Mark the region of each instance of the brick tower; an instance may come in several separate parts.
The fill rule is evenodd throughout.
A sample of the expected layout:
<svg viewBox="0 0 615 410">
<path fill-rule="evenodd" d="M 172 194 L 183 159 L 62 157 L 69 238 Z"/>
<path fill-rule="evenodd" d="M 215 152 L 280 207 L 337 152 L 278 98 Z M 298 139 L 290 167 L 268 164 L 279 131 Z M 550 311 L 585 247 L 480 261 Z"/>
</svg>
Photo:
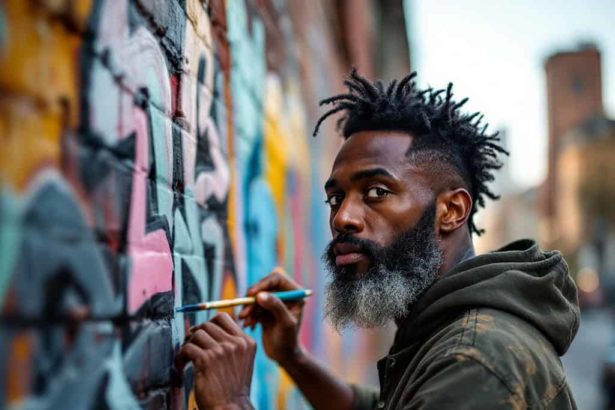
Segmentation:
<svg viewBox="0 0 615 410">
<path fill-rule="evenodd" d="M 548 57 L 545 64 L 547 84 L 548 120 L 548 168 L 547 177 L 543 188 L 542 203 L 542 214 L 546 219 L 548 231 L 553 232 L 551 224 L 557 204 L 557 199 L 555 169 L 562 136 L 571 129 L 589 120 L 603 115 L 601 72 L 601 60 L 600 53 L 594 45 L 584 45 L 573 51 L 559 52 Z"/>
</svg>

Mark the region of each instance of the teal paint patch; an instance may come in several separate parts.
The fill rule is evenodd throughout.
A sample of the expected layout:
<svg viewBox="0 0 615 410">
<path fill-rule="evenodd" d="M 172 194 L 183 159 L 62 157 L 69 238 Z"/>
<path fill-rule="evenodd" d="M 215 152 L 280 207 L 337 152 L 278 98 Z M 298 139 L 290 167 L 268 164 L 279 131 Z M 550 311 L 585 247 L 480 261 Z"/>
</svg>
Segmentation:
<svg viewBox="0 0 615 410">
<path fill-rule="evenodd" d="M 21 219 L 19 211 L 18 201 L 10 191 L 3 189 L 0 193 L 0 225 L 3 229 L 0 229 L 0 305 L 4 305 L 4 298 L 12 275 L 18 252 L 18 248 L 21 238 Z"/>
<path fill-rule="evenodd" d="M 8 29 L 4 12 L 2 7 L 0 7 L 0 51 L 4 48 L 7 43 L 8 39 Z"/>
</svg>

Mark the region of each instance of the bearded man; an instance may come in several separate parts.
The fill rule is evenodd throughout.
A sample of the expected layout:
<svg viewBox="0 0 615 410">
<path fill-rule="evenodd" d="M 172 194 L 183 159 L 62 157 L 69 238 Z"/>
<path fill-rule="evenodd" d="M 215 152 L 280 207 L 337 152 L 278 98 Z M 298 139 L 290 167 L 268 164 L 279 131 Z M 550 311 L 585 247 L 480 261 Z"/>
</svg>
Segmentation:
<svg viewBox="0 0 615 410">
<path fill-rule="evenodd" d="M 327 116 L 343 110 L 342 133 L 345 140 L 335 160 L 325 189 L 330 210 L 330 227 L 333 238 L 322 258 L 331 274 L 326 295 L 325 314 L 338 330 L 352 324 L 368 328 L 394 321 L 399 328 L 388 356 L 379 362 L 380 391 L 345 383 L 337 379 L 299 345 L 298 336 L 303 302 L 284 303 L 268 292 L 301 288 L 281 272 L 272 273 L 249 289 L 248 295 L 256 295 L 258 304 L 244 308 L 240 314 L 245 326 L 262 325 L 265 352 L 283 367 L 315 409 L 466 409 L 576 408 L 559 357 L 565 353 L 578 329 L 579 317 L 576 288 L 559 251 L 542 252 L 533 240 L 520 240 L 492 253 L 475 256 L 471 234 L 481 234 L 474 222 L 475 213 L 487 198 L 497 199 L 486 184 L 493 180 L 493 171 L 501 167 L 497 134 L 489 135 L 479 116 L 459 111 L 467 99 L 454 102 L 451 90 L 416 89 L 413 74 L 386 87 L 380 82 L 370 83 L 354 71 L 345 82 L 349 92 L 321 101 L 334 106 L 319 120 L 314 133 Z M 179 367 L 191 359 L 195 363 L 196 395 L 201 407 L 250 408 L 248 397 L 254 347 L 230 317 L 221 314 L 195 331 L 179 353 Z"/>
</svg>

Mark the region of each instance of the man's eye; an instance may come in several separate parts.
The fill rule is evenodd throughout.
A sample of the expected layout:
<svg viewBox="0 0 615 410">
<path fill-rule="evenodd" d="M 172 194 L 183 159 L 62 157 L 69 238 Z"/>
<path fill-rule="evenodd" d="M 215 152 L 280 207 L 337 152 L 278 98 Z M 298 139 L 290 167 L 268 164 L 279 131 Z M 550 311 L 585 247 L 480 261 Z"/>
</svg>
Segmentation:
<svg viewBox="0 0 615 410">
<path fill-rule="evenodd" d="M 339 195 L 330 195 L 325 201 L 329 206 L 334 207 L 339 205 L 340 200 Z"/>
<path fill-rule="evenodd" d="M 388 196 L 391 192 L 383 188 L 377 187 L 373 187 L 375 188 L 371 188 L 367 191 L 366 196 L 369 198 L 382 198 Z"/>
</svg>

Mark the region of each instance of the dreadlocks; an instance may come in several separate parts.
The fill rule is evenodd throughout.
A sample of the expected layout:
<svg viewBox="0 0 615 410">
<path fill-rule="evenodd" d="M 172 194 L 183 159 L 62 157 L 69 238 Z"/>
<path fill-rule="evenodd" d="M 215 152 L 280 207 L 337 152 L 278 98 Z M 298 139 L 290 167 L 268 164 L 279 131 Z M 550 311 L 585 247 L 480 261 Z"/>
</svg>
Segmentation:
<svg viewBox="0 0 615 410">
<path fill-rule="evenodd" d="M 462 113 L 458 110 L 467 102 L 467 98 L 457 102 L 453 100 L 452 83 L 445 89 L 435 90 L 431 88 L 419 90 L 413 80 L 416 76 L 415 71 L 398 82 L 394 80 L 386 88 L 382 81 L 371 82 L 361 76 L 353 69 L 349 77 L 344 82 L 348 89 L 348 93 L 332 96 L 321 101 L 320 105 L 330 105 L 334 106 L 322 115 L 316 124 L 313 135 L 317 135 L 320 125 L 330 116 L 341 111 L 346 111 L 337 124 L 342 130 L 342 136 L 347 139 L 356 132 L 368 130 L 399 131 L 410 133 L 414 139 L 408 155 L 435 163 L 452 166 L 467 186 L 473 200 L 473 205 L 469 219 L 470 231 L 479 235 L 485 231 L 477 229 L 473 219 L 478 207 L 485 207 L 485 197 L 495 200 L 499 198 L 486 185 L 494 179 L 493 171 L 502 167 L 497 154 L 509 154 L 498 143 L 498 133 L 486 134 L 488 124 L 481 124 L 483 117 L 479 112 L 471 114 Z"/>
</svg>

